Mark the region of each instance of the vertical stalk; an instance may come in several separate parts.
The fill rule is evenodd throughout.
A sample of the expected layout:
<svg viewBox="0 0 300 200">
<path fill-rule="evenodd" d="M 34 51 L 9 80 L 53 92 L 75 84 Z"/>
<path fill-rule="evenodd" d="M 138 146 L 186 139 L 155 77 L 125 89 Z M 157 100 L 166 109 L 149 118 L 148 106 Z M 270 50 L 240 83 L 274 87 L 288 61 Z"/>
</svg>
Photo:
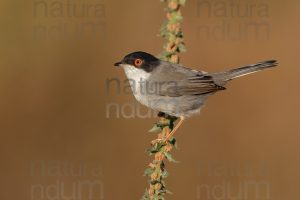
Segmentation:
<svg viewBox="0 0 300 200">
<path fill-rule="evenodd" d="M 172 157 L 170 153 L 173 148 L 176 147 L 176 140 L 173 136 L 169 141 L 163 142 L 163 140 L 159 140 L 164 138 L 173 130 L 174 124 L 177 119 L 176 117 L 170 116 L 163 113 L 158 113 L 159 120 L 149 132 L 158 133 L 158 140 L 156 140 L 151 143 L 151 148 L 147 150 L 150 156 L 154 156 L 153 160 L 145 171 L 145 175 L 150 177 L 149 183 L 149 187 L 146 191 L 144 196 L 143 196 L 142 200 L 164 200 L 165 194 L 170 193 L 166 188 L 166 184 L 164 179 L 168 177 L 168 173 L 165 167 L 165 160 L 168 160 L 170 162 L 176 162 Z M 181 27 L 182 16 L 181 11 L 181 7 L 185 4 L 185 0 L 160 0 L 163 2 L 167 3 L 166 14 L 167 19 L 166 20 L 160 31 L 160 36 L 164 38 L 166 42 L 163 48 L 163 52 L 159 55 L 160 59 L 174 63 L 179 63 L 180 59 L 178 54 L 186 51 L 185 46 L 183 40 L 183 35 Z"/>
<path fill-rule="evenodd" d="M 163 48 L 164 49 L 160 56 L 161 59 L 164 60 L 174 63 L 179 63 L 179 57 L 178 53 L 185 52 L 186 50 L 183 40 L 183 33 L 181 27 L 181 23 L 183 18 L 181 12 L 181 7 L 185 4 L 185 0 L 162 0 L 162 1 L 167 3 L 166 14 L 167 19 L 166 20 L 160 31 L 160 36 L 167 40 Z"/>
</svg>

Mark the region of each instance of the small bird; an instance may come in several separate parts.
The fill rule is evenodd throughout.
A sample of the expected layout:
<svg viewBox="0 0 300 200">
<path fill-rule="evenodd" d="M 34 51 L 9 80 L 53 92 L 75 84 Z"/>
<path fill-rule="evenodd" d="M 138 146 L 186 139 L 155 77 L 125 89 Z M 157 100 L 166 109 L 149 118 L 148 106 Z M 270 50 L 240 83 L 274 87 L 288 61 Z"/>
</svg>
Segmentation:
<svg viewBox="0 0 300 200">
<path fill-rule="evenodd" d="M 148 53 L 139 51 L 131 53 L 125 56 L 121 61 L 114 64 L 123 68 L 127 77 L 133 93 L 138 102 L 152 109 L 164 113 L 168 115 L 180 118 L 180 120 L 173 130 L 165 139 L 165 141 L 171 138 L 171 137 L 183 122 L 185 118 L 193 115 L 199 113 L 201 109 L 208 97 L 217 92 L 225 89 L 226 84 L 231 80 L 236 78 L 269 68 L 277 66 L 277 60 L 271 60 L 260 62 L 256 64 L 248 65 L 221 72 L 213 73 L 209 73 L 188 68 L 182 65 L 163 61 Z"/>
</svg>

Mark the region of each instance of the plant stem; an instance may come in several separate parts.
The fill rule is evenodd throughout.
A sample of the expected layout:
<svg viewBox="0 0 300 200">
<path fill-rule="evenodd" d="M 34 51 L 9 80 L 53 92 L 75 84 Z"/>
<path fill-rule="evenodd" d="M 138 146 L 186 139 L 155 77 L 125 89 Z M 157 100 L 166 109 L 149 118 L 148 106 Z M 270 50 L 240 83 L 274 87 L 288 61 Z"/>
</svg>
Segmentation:
<svg viewBox="0 0 300 200">
<path fill-rule="evenodd" d="M 165 50 L 161 53 L 160 58 L 167 61 L 174 63 L 179 63 L 179 53 L 184 52 L 186 51 L 185 46 L 183 40 L 183 33 L 181 27 L 181 23 L 183 18 L 181 12 L 181 7 L 185 4 L 185 0 L 162 0 L 163 2 L 167 2 L 167 8 L 165 9 L 167 13 L 166 15 L 167 19 L 162 27 L 160 31 L 160 36 L 166 39 L 166 43 L 163 48 Z"/>
<path fill-rule="evenodd" d="M 173 130 L 174 124 L 177 119 L 176 117 L 170 116 L 163 113 L 158 113 L 159 121 L 149 132 L 158 132 L 158 139 L 151 143 L 151 148 L 147 150 L 151 156 L 155 156 L 153 160 L 145 171 L 145 175 L 150 177 L 149 183 L 150 185 L 142 199 L 145 200 L 164 200 L 165 194 L 170 193 L 166 188 L 166 185 L 164 179 L 168 177 L 168 173 L 165 167 L 165 161 L 166 159 L 171 162 L 176 162 L 172 157 L 170 153 L 173 148 L 176 147 L 176 139 L 173 137 L 165 142 L 160 139 L 166 138 L 167 135 Z M 179 63 L 180 59 L 178 54 L 186 51 L 185 46 L 183 40 L 183 35 L 180 24 L 182 20 L 181 7 L 185 4 L 185 0 L 160 0 L 167 3 L 166 13 L 167 19 L 162 27 L 160 31 L 160 36 L 166 39 L 166 43 L 163 48 L 164 50 L 160 55 L 160 59 L 174 63 Z"/>
</svg>

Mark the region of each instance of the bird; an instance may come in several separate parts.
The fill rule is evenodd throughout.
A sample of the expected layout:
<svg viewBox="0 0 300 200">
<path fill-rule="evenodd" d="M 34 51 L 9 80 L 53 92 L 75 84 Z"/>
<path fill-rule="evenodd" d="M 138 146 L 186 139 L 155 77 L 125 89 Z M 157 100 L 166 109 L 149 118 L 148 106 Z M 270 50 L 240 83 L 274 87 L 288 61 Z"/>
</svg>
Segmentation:
<svg viewBox="0 0 300 200">
<path fill-rule="evenodd" d="M 172 131 L 163 140 L 166 141 L 171 138 L 186 118 L 190 117 L 199 113 L 204 104 L 209 97 L 219 91 L 225 90 L 227 83 L 236 78 L 251 74 L 259 71 L 277 66 L 278 64 L 276 60 L 269 60 L 239 67 L 223 71 L 222 72 L 210 73 L 204 71 L 192 69 L 179 64 L 177 64 L 162 60 L 148 53 L 141 51 L 137 51 L 127 55 L 120 61 L 113 65 L 123 68 L 129 82 L 133 94 L 137 101 L 145 106 L 158 112 L 166 114 L 180 119 Z"/>
</svg>

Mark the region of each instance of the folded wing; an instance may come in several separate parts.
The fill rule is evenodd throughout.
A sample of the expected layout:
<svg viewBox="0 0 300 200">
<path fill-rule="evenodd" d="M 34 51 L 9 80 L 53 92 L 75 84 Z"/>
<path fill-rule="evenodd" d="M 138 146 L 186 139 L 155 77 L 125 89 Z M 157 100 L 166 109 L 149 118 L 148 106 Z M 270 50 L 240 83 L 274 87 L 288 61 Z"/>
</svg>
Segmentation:
<svg viewBox="0 0 300 200">
<path fill-rule="evenodd" d="M 158 84 L 160 86 L 156 94 L 162 96 L 177 97 L 187 95 L 201 95 L 215 92 L 220 90 L 224 90 L 225 88 L 216 84 L 212 76 L 208 75 L 206 72 L 193 70 L 179 65 L 175 65 L 165 62 L 161 64 L 165 66 L 159 68 L 152 74 L 151 79 L 152 84 Z"/>
</svg>

